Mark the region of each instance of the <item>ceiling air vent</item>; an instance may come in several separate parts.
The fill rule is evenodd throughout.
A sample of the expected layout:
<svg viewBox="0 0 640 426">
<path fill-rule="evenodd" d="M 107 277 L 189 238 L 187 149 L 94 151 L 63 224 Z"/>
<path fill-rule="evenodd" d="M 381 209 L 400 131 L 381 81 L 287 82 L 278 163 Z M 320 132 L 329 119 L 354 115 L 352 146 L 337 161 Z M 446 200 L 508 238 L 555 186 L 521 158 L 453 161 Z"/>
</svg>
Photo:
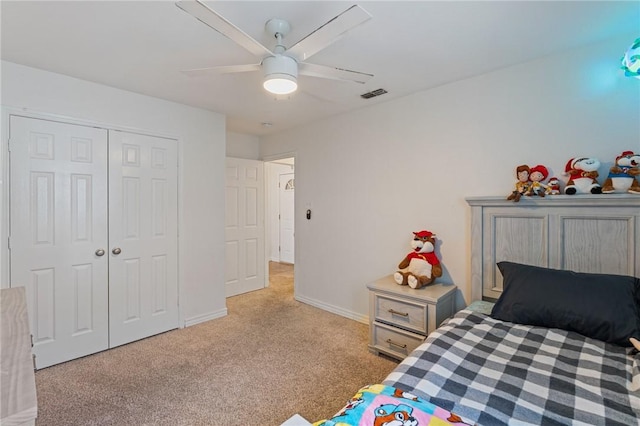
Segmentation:
<svg viewBox="0 0 640 426">
<path fill-rule="evenodd" d="M 361 95 L 360 96 L 365 99 L 367 99 L 382 95 L 388 93 L 385 89 L 380 88 Z"/>
</svg>

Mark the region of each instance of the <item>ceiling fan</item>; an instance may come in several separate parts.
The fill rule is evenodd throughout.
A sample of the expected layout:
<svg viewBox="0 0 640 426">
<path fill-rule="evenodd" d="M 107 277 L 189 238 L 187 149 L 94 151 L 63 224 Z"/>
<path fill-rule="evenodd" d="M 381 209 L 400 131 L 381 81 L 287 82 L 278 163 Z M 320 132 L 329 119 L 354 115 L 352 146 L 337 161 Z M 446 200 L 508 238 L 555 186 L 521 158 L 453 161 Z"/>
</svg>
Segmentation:
<svg viewBox="0 0 640 426">
<path fill-rule="evenodd" d="M 178 7 L 241 46 L 259 58 L 260 62 L 253 64 L 237 65 L 202 68 L 182 71 L 190 75 L 198 75 L 212 73 L 236 73 L 262 70 L 264 76 L 263 85 L 266 90 L 277 95 L 285 95 L 296 91 L 298 74 L 329 79 L 350 81 L 364 84 L 374 75 L 356 71 L 303 62 L 337 40 L 347 32 L 371 19 L 371 15 L 359 6 L 354 5 L 330 20 L 287 49 L 283 44 L 283 39 L 289 32 L 291 28 L 287 21 L 280 19 L 271 19 L 265 23 L 265 30 L 276 39 L 275 49 L 270 50 L 224 18 L 199 0 L 183 0 L 175 3 Z"/>
</svg>

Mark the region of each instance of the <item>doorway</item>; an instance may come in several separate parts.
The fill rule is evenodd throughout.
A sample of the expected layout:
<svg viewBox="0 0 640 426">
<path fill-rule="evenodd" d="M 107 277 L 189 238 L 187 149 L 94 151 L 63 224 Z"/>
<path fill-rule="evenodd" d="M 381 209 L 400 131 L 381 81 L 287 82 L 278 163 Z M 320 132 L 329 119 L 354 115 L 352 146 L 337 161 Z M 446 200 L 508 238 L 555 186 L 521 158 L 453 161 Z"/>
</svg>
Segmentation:
<svg viewBox="0 0 640 426">
<path fill-rule="evenodd" d="M 295 265 L 295 161 L 294 157 L 289 157 L 265 162 L 267 189 L 266 217 L 267 221 L 268 249 L 267 257 L 268 263 L 277 263 L 291 266 Z"/>
<path fill-rule="evenodd" d="M 279 173 L 279 204 L 278 202 L 279 209 L 278 215 L 279 221 L 279 259 L 280 263 L 294 264 L 294 229 L 295 224 L 294 219 L 294 195 L 295 185 L 294 172 L 289 173 Z"/>
</svg>

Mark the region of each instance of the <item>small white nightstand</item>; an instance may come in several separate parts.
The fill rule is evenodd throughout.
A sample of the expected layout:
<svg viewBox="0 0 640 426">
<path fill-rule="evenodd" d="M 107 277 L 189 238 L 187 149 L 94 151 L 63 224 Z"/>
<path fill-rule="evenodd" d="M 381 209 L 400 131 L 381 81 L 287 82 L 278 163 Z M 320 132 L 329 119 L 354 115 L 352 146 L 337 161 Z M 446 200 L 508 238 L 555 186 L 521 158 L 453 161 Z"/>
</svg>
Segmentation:
<svg viewBox="0 0 640 426">
<path fill-rule="evenodd" d="M 444 320 L 452 316 L 455 311 L 455 295 L 457 287 L 453 285 L 434 284 L 420 289 L 413 289 L 408 286 L 400 286 L 394 280 L 390 275 L 367 285 L 370 297 L 369 311 L 370 339 L 369 347 L 370 351 L 377 354 L 382 353 L 401 360 L 423 342 L 427 335 L 437 328 Z"/>
</svg>

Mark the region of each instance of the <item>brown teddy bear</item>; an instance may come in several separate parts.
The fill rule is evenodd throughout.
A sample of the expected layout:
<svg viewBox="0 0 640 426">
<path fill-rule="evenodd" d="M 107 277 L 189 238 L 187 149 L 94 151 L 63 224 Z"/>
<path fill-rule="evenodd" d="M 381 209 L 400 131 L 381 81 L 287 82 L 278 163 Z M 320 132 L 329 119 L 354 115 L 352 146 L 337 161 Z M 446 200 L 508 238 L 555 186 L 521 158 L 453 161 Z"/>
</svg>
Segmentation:
<svg viewBox="0 0 640 426">
<path fill-rule="evenodd" d="M 602 193 L 627 192 L 635 194 L 640 194 L 640 184 L 636 177 L 640 175 L 640 154 L 635 154 L 631 151 L 623 151 L 616 159 L 614 166 L 610 168 L 610 171 L 602 189 Z"/>
<path fill-rule="evenodd" d="M 399 270 L 394 275 L 395 282 L 401 285 L 409 285 L 411 288 L 416 289 L 432 284 L 436 278 L 442 276 L 442 268 L 438 259 L 435 253 L 435 234 L 425 230 L 418 232 L 414 232 L 414 238 L 411 243 L 413 251 L 406 256 L 399 265 Z"/>
</svg>

